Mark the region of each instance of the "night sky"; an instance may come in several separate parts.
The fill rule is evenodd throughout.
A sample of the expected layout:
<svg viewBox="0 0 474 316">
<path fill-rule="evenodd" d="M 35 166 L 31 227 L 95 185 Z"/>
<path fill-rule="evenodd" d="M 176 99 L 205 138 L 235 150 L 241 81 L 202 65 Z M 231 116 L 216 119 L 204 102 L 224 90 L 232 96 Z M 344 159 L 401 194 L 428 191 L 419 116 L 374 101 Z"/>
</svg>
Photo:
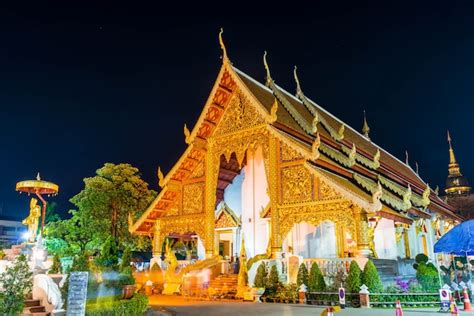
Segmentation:
<svg viewBox="0 0 474 316">
<path fill-rule="evenodd" d="M 364 108 L 371 128 L 371 139 L 403 161 L 408 150 L 412 167 L 418 160 L 421 176 L 433 186 L 444 188 L 448 159 L 446 129 L 451 131 L 456 154 L 463 173 L 474 183 L 473 111 L 474 99 L 474 2 L 447 1 L 416 6 L 386 7 L 379 1 L 376 6 L 328 7 L 328 1 L 311 9 L 294 4 L 282 12 L 256 11 L 244 5 L 201 15 L 174 9 L 158 7 L 114 7 L 112 0 L 93 7 L 56 7 L 60 2 L 42 6 L 15 8 L 0 8 L 0 145 L 0 205 L 4 215 L 27 215 L 29 199 L 15 192 L 15 182 L 33 177 L 40 171 L 43 178 L 61 185 L 59 197 L 49 199 L 58 203 L 60 212 L 65 213 L 74 206 L 67 201 L 82 189 L 84 177 L 90 176 L 106 162 L 126 162 L 138 167 L 151 187 L 157 190 L 156 168 L 159 164 L 166 173 L 184 150 L 183 124 L 194 125 L 209 94 L 221 64 L 217 35 L 220 27 L 224 27 L 224 37 L 230 59 L 237 67 L 263 83 L 265 73 L 262 62 L 263 51 L 267 50 L 273 80 L 289 91 L 295 91 L 292 70 L 294 65 L 298 66 L 300 80 L 305 94 L 356 129 L 361 130 Z M 238 15 L 229 17 L 233 9 Z"/>
</svg>

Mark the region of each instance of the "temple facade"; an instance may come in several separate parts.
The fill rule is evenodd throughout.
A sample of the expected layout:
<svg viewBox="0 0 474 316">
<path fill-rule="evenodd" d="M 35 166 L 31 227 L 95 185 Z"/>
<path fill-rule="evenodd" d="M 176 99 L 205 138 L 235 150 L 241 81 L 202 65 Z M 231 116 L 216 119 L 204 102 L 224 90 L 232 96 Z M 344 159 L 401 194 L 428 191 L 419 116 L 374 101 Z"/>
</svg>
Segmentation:
<svg viewBox="0 0 474 316">
<path fill-rule="evenodd" d="M 169 236 L 186 236 L 196 241 L 196 255 L 199 260 L 219 256 L 231 261 L 239 254 L 242 241 L 248 258 L 264 254 L 274 259 L 295 255 L 307 260 L 352 258 L 356 257 L 389 259 L 412 258 L 419 253 L 424 253 L 433 259 L 432 245 L 444 232 L 463 219 L 410 167 L 370 140 L 367 121 L 360 133 L 337 118 L 306 96 L 294 70 L 296 93 L 291 94 L 275 83 L 265 57 L 266 81 L 262 84 L 237 68 L 229 61 L 224 45 L 221 40 L 223 52 L 222 65 L 212 90 L 199 118 L 191 130 L 184 126 L 184 136 L 187 147 L 172 169 L 165 174 L 159 169 L 158 176 L 161 191 L 139 220 L 130 224 L 130 233 L 153 237 L 153 255 L 158 258 L 161 254 L 165 238 Z"/>
</svg>

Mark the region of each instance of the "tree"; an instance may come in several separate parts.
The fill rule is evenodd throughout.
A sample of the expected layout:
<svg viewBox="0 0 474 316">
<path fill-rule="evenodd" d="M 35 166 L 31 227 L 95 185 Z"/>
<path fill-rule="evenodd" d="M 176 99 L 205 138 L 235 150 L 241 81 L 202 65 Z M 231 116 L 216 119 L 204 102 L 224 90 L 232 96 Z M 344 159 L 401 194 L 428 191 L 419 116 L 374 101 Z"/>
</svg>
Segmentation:
<svg viewBox="0 0 474 316">
<path fill-rule="evenodd" d="M 254 281 L 254 287 L 257 288 L 265 288 L 265 287 L 267 283 L 267 271 L 266 266 L 264 262 L 262 262 L 257 269 L 257 270 Z"/>
<path fill-rule="evenodd" d="M 353 260 L 350 265 L 347 280 L 346 278 L 347 289 L 349 293 L 359 293 L 361 284 L 361 276 L 362 272 L 357 262 Z"/>
<path fill-rule="evenodd" d="M 101 235 L 103 241 L 105 236 L 111 235 L 118 247 L 133 246 L 135 238 L 128 232 L 128 219 L 130 214 L 132 220 L 136 220 L 149 205 L 157 194 L 148 188 L 148 184 L 142 180 L 138 169 L 128 164 L 120 164 L 106 163 L 104 166 L 96 171 L 96 176 L 84 179 L 85 186 L 84 189 L 70 200 L 88 220 L 87 224 L 94 229 L 96 236 Z M 104 230 L 103 227 L 108 227 L 109 231 Z"/>
<path fill-rule="evenodd" d="M 53 258 L 53 263 L 49 271 L 49 274 L 56 274 L 61 273 L 61 264 L 60 260 L 59 255 L 55 254 Z"/>
<path fill-rule="evenodd" d="M 374 264 L 371 260 L 368 260 L 364 268 L 362 275 L 362 283 L 366 285 L 371 293 L 380 293 L 383 289 L 383 285 L 380 278 L 379 274 Z"/>
<path fill-rule="evenodd" d="M 267 287 L 266 287 L 271 293 L 275 293 L 279 285 L 280 284 L 278 271 L 276 265 L 272 265 L 272 266 L 269 273 L 267 283 Z"/>
<path fill-rule="evenodd" d="M 124 270 L 125 268 L 130 267 L 130 264 L 132 260 L 132 256 L 131 249 L 128 247 L 126 247 L 122 254 L 120 269 L 120 270 Z"/>
<path fill-rule="evenodd" d="M 297 284 L 298 288 L 303 284 L 308 285 L 308 271 L 306 266 L 303 262 L 299 267 L 297 277 Z"/>
<path fill-rule="evenodd" d="M 8 267 L 6 271 L 0 275 L 0 288 L 3 288 L 0 292 L 0 314 L 11 316 L 20 314 L 23 309 L 25 296 L 32 291 L 32 273 L 29 268 L 27 260 L 24 255 L 20 255 L 15 260 L 12 266 Z"/>
<path fill-rule="evenodd" d="M 115 269 L 118 263 L 117 245 L 115 244 L 115 240 L 112 239 L 112 236 L 109 236 L 104 243 L 100 252 L 100 254 L 95 260 L 96 264 L 100 267 L 113 270 Z"/>
<path fill-rule="evenodd" d="M 311 265 L 308 281 L 308 287 L 310 291 L 321 292 L 325 292 L 327 287 L 325 281 L 318 264 L 315 262 Z"/>
</svg>

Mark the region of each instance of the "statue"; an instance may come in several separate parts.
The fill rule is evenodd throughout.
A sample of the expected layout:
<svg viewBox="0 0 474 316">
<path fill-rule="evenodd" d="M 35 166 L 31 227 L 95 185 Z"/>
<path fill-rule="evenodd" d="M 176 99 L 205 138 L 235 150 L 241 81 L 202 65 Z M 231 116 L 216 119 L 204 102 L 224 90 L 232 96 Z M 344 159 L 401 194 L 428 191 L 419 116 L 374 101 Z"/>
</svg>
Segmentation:
<svg viewBox="0 0 474 316">
<path fill-rule="evenodd" d="M 39 219 L 41 215 L 41 208 L 37 203 L 37 199 L 33 198 L 32 198 L 30 202 L 30 211 L 29 216 L 22 221 L 22 224 L 28 226 L 28 241 L 32 243 L 35 242 L 36 237 L 38 228 L 39 220 Z"/>
</svg>

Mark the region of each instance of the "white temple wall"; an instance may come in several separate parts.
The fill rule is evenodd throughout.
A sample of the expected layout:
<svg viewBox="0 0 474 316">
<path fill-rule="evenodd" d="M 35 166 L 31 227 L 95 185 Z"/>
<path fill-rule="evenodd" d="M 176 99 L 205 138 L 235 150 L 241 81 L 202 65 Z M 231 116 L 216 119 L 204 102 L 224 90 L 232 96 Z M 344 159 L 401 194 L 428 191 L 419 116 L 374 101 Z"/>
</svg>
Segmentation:
<svg viewBox="0 0 474 316">
<path fill-rule="evenodd" d="M 242 231 L 245 241 L 245 245 L 248 258 L 255 256 L 255 255 L 265 253 L 267 247 L 269 234 L 267 222 L 268 220 L 260 218 L 260 213 L 268 204 L 270 200 L 267 194 L 268 185 L 266 176 L 262 149 L 258 148 L 254 153 L 250 152 L 247 153 L 247 163 L 244 168 L 245 176 L 242 183 L 241 195 L 242 215 Z"/>
<path fill-rule="evenodd" d="M 224 201 L 234 213 L 238 216 L 242 216 L 242 184 L 244 180 L 245 176 L 245 169 L 241 169 L 243 170 L 233 179 L 232 183 L 228 185 L 224 192 Z M 219 205 L 216 209 L 220 209 Z"/>
<path fill-rule="evenodd" d="M 379 221 L 374 233 L 374 239 L 375 247 L 377 254 L 380 259 L 397 259 L 397 247 L 395 231 L 394 221 L 386 218 L 381 218 Z"/>
<path fill-rule="evenodd" d="M 301 256 L 304 258 L 337 258 L 337 246 L 335 226 L 333 222 L 326 221 L 317 226 L 304 222 L 294 225 L 293 227 L 286 237 L 283 242 L 283 249 L 286 253 L 291 248 L 293 254 Z"/>
<path fill-rule="evenodd" d="M 197 242 L 197 255 L 199 260 L 204 260 L 206 258 L 205 253 L 205 248 L 200 237 L 198 235 Z"/>
</svg>

